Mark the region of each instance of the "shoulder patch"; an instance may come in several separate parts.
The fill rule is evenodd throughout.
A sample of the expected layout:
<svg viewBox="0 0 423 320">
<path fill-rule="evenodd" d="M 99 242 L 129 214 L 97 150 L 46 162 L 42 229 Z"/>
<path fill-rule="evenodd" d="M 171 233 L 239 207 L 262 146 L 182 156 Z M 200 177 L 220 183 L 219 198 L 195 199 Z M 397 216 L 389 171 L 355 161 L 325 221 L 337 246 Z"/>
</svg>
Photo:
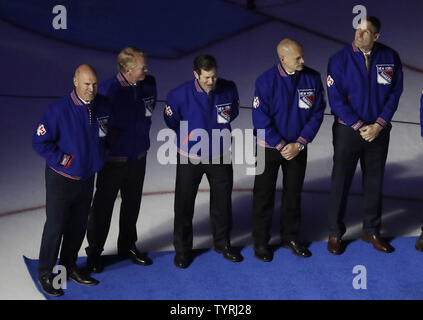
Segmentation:
<svg viewBox="0 0 423 320">
<path fill-rule="evenodd" d="M 253 106 L 255 109 L 259 107 L 260 103 L 259 99 L 258 97 L 254 97 L 253 102 Z"/>
<path fill-rule="evenodd" d="M 172 116 L 173 114 L 173 113 L 171 108 L 168 104 L 165 110 L 167 116 Z"/>
<path fill-rule="evenodd" d="M 327 80 L 327 86 L 330 87 L 335 83 L 335 82 L 331 76 L 332 75 L 328 75 Z"/>
<path fill-rule="evenodd" d="M 43 124 L 40 124 L 37 129 L 37 136 L 41 136 L 46 134 L 46 130 Z"/>
</svg>

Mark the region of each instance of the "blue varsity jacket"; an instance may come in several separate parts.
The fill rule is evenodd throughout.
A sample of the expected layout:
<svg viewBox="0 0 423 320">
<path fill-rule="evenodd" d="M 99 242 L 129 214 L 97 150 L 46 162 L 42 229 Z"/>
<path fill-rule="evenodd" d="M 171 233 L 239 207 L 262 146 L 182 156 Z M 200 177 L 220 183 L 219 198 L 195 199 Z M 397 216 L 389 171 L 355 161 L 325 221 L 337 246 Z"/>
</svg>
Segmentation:
<svg viewBox="0 0 423 320">
<path fill-rule="evenodd" d="M 307 67 L 293 75 L 288 75 L 280 63 L 278 64 L 267 71 L 257 78 L 255 85 L 255 95 L 253 101 L 252 118 L 255 131 L 258 129 L 265 129 L 265 138 L 257 134 L 257 143 L 268 148 L 274 148 L 281 151 L 287 143 L 297 142 L 305 146 L 313 140 L 317 133 L 323 120 L 324 112 L 326 106 L 322 82 L 319 73 Z"/>
<path fill-rule="evenodd" d="M 423 90 L 422 93 L 420 103 L 421 104 L 420 109 L 420 119 L 421 131 L 421 135 L 423 138 Z"/>
<path fill-rule="evenodd" d="M 73 89 L 70 94 L 53 103 L 47 108 L 38 124 L 37 129 L 32 138 L 32 143 L 34 150 L 46 159 L 47 165 L 60 174 L 71 179 L 82 180 L 88 179 L 103 167 L 106 156 L 106 140 L 108 131 L 108 127 L 111 121 L 111 108 L 105 96 L 97 95 L 93 101 L 88 105 L 81 100 Z"/>
<path fill-rule="evenodd" d="M 206 133 L 209 139 L 208 142 L 209 149 L 208 158 L 220 157 L 228 151 L 223 141 L 224 139 L 220 138 L 219 148 L 213 148 L 212 136 L 213 136 L 212 130 L 215 129 L 220 132 L 224 129 L 230 133 L 231 129 L 230 123 L 238 116 L 239 110 L 239 98 L 237 89 L 234 82 L 218 78 L 216 88 L 207 94 L 200 85 L 197 79 L 191 80 L 172 90 L 167 97 L 167 105 L 164 111 L 164 119 L 168 127 L 174 130 L 177 135 L 177 139 L 176 143 L 180 154 L 191 158 L 208 157 L 203 149 L 196 147 L 194 151 L 191 148 L 206 137 L 201 133 Z M 186 121 L 187 128 L 183 128 L 183 133 L 181 130 L 181 121 Z"/>
<path fill-rule="evenodd" d="M 113 119 L 112 138 L 112 143 L 108 161 L 122 161 L 133 160 L 145 155 L 150 146 L 150 140 L 149 135 L 151 124 L 151 116 L 156 104 L 157 92 L 155 78 L 149 75 L 142 81 L 137 82 L 136 85 L 130 84 L 120 71 L 116 76 L 100 84 L 99 88 L 99 92 L 109 98 L 112 108 Z"/>
<path fill-rule="evenodd" d="M 367 71 L 365 61 L 364 54 L 352 43 L 331 57 L 329 61 L 327 82 L 329 103 L 332 111 L 335 115 L 337 121 L 351 127 L 355 130 L 359 129 L 365 124 L 371 124 L 376 123 L 384 127 L 391 122 L 393 116 L 398 106 L 399 100 L 403 90 L 403 78 L 402 65 L 398 54 L 390 48 L 380 43 L 375 43 L 371 51 L 369 71 Z"/>
</svg>

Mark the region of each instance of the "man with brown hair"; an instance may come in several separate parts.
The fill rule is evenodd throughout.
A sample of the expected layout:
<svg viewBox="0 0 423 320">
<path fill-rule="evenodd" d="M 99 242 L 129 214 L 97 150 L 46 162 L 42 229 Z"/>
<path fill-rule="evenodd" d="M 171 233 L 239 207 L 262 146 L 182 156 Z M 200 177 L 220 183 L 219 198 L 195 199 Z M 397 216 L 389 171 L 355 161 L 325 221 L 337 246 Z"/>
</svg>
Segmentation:
<svg viewBox="0 0 423 320">
<path fill-rule="evenodd" d="M 376 250 L 386 253 L 394 252 L 394 248 L 380 237 L 382 209 L 382 192 L 385 167 L 390 139 L 391 121 L 398 106 L 403 89 L 403 79 L 402 66 L 398 53 L 377 41 L 380 37 L 380 21 L 375 17 L 369 16 L 362 20 L 356 32 L 354 41 L 332 56 L 329 61 L 327 83 L 330 106 L 335 118 L 333 126 L 333 140 L 334 152 L 328 215 L 329 233 L 327 249 L 333 254 L 342 254 L 344 250 L 342 238 L 346 231 L 344 220 L 348 194 L 353 178 L 359 159 L 363 175 L 364 210 L 363 211 L 362 240 L 371 243 Z"/>
<path fill-rule="evenodd" d="M 194 61 L 194 79 L 183 84 L 170 92 L 167 97 L 167 105 L 164 111 L 164 118 L 168 126 L 176 132 L 178 150 L 175 195 L 174 245 L 176 252 L 174 262 L 177 267 L 186 268 L 192 263 L 193 231 L 192 221 L 194 212 L 196 194 L 203 175 L 205 174 L 210 184 L 210 215 L 215 251 L 223 254 L 224 258 L 234 262 L 241 262 L 243 257 L 230 246 L 230 235 L 232 220 L 232 208 L 231 197 L 233 182 L 233 171 L 231 162 L 227 163 L 224 159 L 228 152 L 223 141 L 218 141 L 218 148 L 212 148 L 212 131 L 225 132 L 230 132 L 231 128 L 230 124 L 238 115 L 239 101 L 237 89 L 234 83 L 217 77 L 217 64 L 215 58 L 209 55 L 200 55 Z M 206 132 L 208 136 L 209 150 L 195 149 L 199 132 Z M 183 124 L 187 124 L 187 135 L 184 136 Z M 200 139 L 205 138 L 200 135 Z"/>
<path fill-rule="evenodd" d="M 147 152 L 150 146 L 149 133 L 151 125 L 151 118 L 157 95 L 155 78 L 147 74 L 147 57 L 143 51 L 134 47 L 126 47 L 118 54 L 118 73 L 112 78 L 102 83 L 98 91 L 108 97 L 111 103 L 115 122 L 113 129 L 112 146 L 105 166 L 98 174 L 95 194 L 89 219 L 87 235 L 89 246 L 86 250 L 88 256 L 87 263 L 88 269 L 93 272 L 101 272 L 104 266 L 100 257 L 109 231 L 114 204 L 118 193 L 120 190 L 122 200 L 120 211 L 118 246 L 118 254 L 122 257 L 128 257 L 135 263 L 141 265 L 152 265 L 152 260 L 144 253 L 139 252 L 136 246 L 137 236 L 136 225 L 140 209 L 145 172 Z"/>
</svg>

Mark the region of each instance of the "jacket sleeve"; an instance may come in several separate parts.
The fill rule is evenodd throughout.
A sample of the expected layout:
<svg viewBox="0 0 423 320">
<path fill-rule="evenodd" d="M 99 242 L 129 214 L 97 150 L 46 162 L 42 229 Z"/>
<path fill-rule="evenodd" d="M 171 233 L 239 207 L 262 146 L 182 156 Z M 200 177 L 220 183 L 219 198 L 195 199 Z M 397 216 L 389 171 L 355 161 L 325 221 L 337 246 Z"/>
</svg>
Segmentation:
<svg viewBox="0 0 423 320">
<path fill-rule="evenodd" d="M 52 107 L 47 108 L 38 124 L 37 128 L 33 135 L 32 140 L 32 145 L 34 150 L 44 158 L 45 158 L 48 165 L 57 165 L 59 164 L 66 168 L 69 167 L 70 163 L 72 162 L 73 156 L 67 154 L 58 147 L 57 142 L 60 136 L 58 121 L 58 115 Z"/>
<path fill-rule="evenodd" d="M 423 136 L 423 90 L 422 93 L 420 103 L 420 119 L 421 133 L 422 138 Z"/>
<path fill-rule="evenodd" d="M 349 126 L 356 130 L 360 129 L 364 123 L 354 111 L 348 102 L 348 93 L 344 90 L 342 81 L 343 81 L 342 75 L 343 75 L 345 71 L 341 61 L 339 61 L 339 58 L 335 56 L 330 58 L 328 66 L 327 86 L 329 103 L 330 103 L 330 107 L 335 116 Z"/>
<path fill-rule="evenodd" d="M 253 124 L 255 129 L 257 130 L 261 129 L 264 130 L 264 138 L 258 131 L 257 134 L 258 143 L 264 143 L 266 147 L 271 147 L 275 148 L 280 152 L 286 144 L 286 143 L 282 136 L 275 125 L 274 120 L 271 114 L 271 88 L 268 87 L 267 82 L 265 82 L 259 78 L 256 82 L 255 87 L 255 93 L 253 101 L 252 118 Z"/>
<path fill-rule="evenodd" d="M 311 113 L 310 117 L 308 121 L 303 128 L 301 132 L 300 137 L 298 137 L 297 142 L 305 145 L 313 140 L 317 134 L 323 121 L 325 108 L 326 108 L 326 102 L 325 102 L 323 85 L 319 76 L 317 82 L 318 84 L 316 89 L 315 100 Z"/>
<path fill-rule="evenodd" d="M 154 77 L 152 77 L 153 89 L 154 103 L 152 107 L 154 111 L 157 103 L 157 88 L 156 81 Z"/>
<path fill-rule="evenodd" d="M 238 91 L 236 86 L 235 83 L 231 83 L 233 84 L 234 98 L 233 103 L 231 108 L 231 112 L 230 121 L 231 123 L 239 114 L 239 103 L 240 105 Z"/>
<path fill-rule="evenodd" d="M 381 113 L 376 121 L 376 123 L 384 127 L 391 122 L 392 118 L 398 107 L 400 97 L 402 93 L 403 89 L 403 77 L 402 64 L 398 55 L 399 54 L 395 54 L 395 67 L 392 80 L 391 87 L 391 91 L 389 95 L 388 95 L 386 99 Z"/>
<path fill-rule="evenodd" d="M 172 129 L 176 132 L 178 132 L 181 118 L 179 107 L 179 104 L 176 98 L 174 90 L 168 94 L 166 101 L 166 105 L 164 109 L 164 119 L 167 126 Z"/>
</svg>

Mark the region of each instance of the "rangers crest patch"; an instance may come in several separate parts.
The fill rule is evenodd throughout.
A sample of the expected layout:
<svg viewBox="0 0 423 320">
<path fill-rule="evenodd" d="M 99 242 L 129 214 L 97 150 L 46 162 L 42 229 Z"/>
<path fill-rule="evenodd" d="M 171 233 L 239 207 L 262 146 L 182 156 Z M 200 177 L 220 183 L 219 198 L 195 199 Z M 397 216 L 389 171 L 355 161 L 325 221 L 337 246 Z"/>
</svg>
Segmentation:
<svg viewBox="0 0 423 320">
<path fill-rule="evenodd" d="M 40 124 L 37 129 L 37 136 L 45 135 L 46 134 L 46 130 L 43 124 Z"/>
<path fill-rule="evenodd" d="M 298 92 L 298 107 L 302 109 L 308 109 L 312 107 L 314 102 L 315 96 L 315 89 L 299 89 Z"/>
<path fill-rule="evenodd" d="M 260 103 L 259 99 L 258 97 L 254 97 L 253 102 L 253 106 L 255 109 L 259 107 Z"/>
<path fill-rule="evenodd" d="M 148 98 L 143 98 L 144 103 L 145 107 L 145 116 L 147 117 L 151 117 L 152 115 L 153 110 L 154 112 L 154 107 L 155 101 L 154 97 L 146 97 Z"/>
<path fill-rule="evenodd" d="M 97 119 L 97 120 L 99 128 L 99 137 L 105 137 L 107 135 L 108 127 L 108 120 L 109 116 L 104 117 L 98 118 Z"/>
<path fill-rule="evenodd" d="M 222 124 L 229 123 L 231 114 L 231 103 L 225 103 L 227 104 L 216 105 L 217 111 L 217 122 Z"/>
<path fill-rule="evenodd" d="M 380 65 L 376 65 L 377 71 L 377 83 L 380 84 L 386 85 L 390 85 L 392 81 L 393 72 L 394 68 L 394 64 L 378 64 Z"/>
</svg>

